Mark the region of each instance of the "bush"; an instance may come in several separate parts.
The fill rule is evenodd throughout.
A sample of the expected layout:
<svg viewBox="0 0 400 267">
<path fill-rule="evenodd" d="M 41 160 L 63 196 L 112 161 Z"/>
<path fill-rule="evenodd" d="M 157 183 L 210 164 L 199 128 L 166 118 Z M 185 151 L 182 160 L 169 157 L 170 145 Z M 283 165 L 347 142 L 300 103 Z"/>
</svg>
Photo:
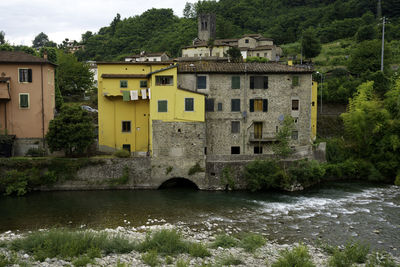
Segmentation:
<svg viewBox="0 0 400 267">
<path fill-rule="evenodd" d="M 144 263 L 152 267 L 157 266 L 160 264 L 160 260 L 159 262 L 157 251 L 154 251 L 154 250 L 142 255 L 142 259 Z"/>
<path fill-rule="evenodd" d="M 247 188 L 252 191 L 255 191 L 265 189 L 276 188 L 280 188 L 281 184 L 284 179 L 285 175 L 280 167 L 277 162 L 272 160 L 262 161 L 256 160 L 246 165 L 244 172 L 244 176 L 247 183 Z"/>
<path fill-rule="evenodd" d="M 176 263 L 176 267 L 188 267 L 190 262 L 191 261 L 186 261 L 182 259 L 179 259 Z"/>
<path fill-rule="evenodd" d="M 394 184 L 397 186 L 400 186 L 400 172 L 399 172 L 396 177 Z"/>
<path fill-rule="evenodd" d="M 122 150 L 117 150 L 116 153 L 115 151 L 113 155 L 116 157 L 121 158 L 129 158 L 131 156 L 130 152 L 124 149 Z"/>
<path fill-rule="evenodd" d="M 370 255 L 366 264 L 366 267 L 375 267 L 379 266 L 384 267 L 394 267 L 398 266 L 393 260 L 393 259 L 390 254 L 389 254 L 385 252 L 375 252 Z"/>
<path fill-rule="evenodd" d="M 289 175 L 291 179 L 296 181 L 301 184 L 307 186 L 317 183 L 322 179 L 325 174 L 325 170 L 317 161 L 313 160 L 300 160 L 293 164 L 288 170 Z"/>
<path fill-rule="evenodd" d="M 271 267 L 294 267 L 292 266 L 301 267 L 313 267 L 315 266 L 311 259 L 311 257 L 306 246 L 302 245 L 299 245 L 291 250 L 287 250 L 287 249 L 281 252 L 281 257 L 274 263 L 273 263 Z"/>
<path fill-rule="evenodd" d="M 159 231 L 152 234 L 148 233 L 144 241 L 138 245 L 138 249 L 140 252 L 144 252 L 155 251 L 167 255 L 171 255 L 188 252 L 188 244 L 182 240 L 182 236 L 175 230 L 170 230 L 164 229 Z"/>
<path fill-rule="evenodd" d="M 243 261 L 237 257 L 231 254 L 228 255 L 224 256 L 218 261 L 222 266 L 224 266 L 239 265 L 243 263 Z"/>
<path fill-rule="evenodd" d="M 369 246 L 358 242 L 348 242 L 343 250 L 338 249 L 340 248 L 334 248 L 332 257 L 328 260 L 328 265 L 334 267 L 343 267 L 350 266 L 354 263 L 365 263 L 369 252 Z"/>
<path fill-rule="evenodd" d="M 245 251 L 249 252 L 253 252 L 258 248 L 262 247 L 265 243 L 266 241 L 261 235 L 250 233 L 246 233 L 241 239 L 239 245 L 240 247 L 244 248 Z"/>
<path fill-rule="evenodd" d="M 73 265 L 78 267 L 79 266 L 87 266 L 87 264 L 93 264 L 94 262 L 94 260 L 88 256 L 86 255 L 84 255 L 72 261 L 72 263 Z"/>
<path fill-rule="evenodd" d="M 236 239 L 228 235 L 224 234 L 220 235 L 218 235 L 215 240 L 212 244 L 211 247 L 216 248 L 220 247 L 225 248 L 235 247 L 237 244 L 238 243 Z"/>
<path fill-rule="evenodd" d="M 35 232 L 23 238 L 14 240 L 10 243 L 10 248 L 15 251 L 23 251 L 34 256 L 38 261 L 43 261 L 47 258 L 68 258 L 79 257 L 85 255 L 90 258 L 99 257 L 100 251 L 101 251 L 107 254 L 114 253 L 128 253 L 134 249 L 135 245 L 126 239 L 119 237 L 109 237 L 106 233 L 81 232 L 77 232 L 65 230 L 54 229 L 46 232 Z"/>
<path fill-rule="evenodd" d="M 29 148 L 27 152 L 26 151 L 26 156 L 37 157 L 41 157 L 45 156 L 46 152 L 44 149 L 40 148 Z"/>
<path fill-rule="evenodd" d="M 189 245 L 189 254 L 193 257 L 199 257 L 203 258 L 206 257 L 211 256 L 211 254 L 203 244 L 199 243 L 193 243 Z"/>
<path fill-rule="evenodd" d="M 1 187 L 6 189 L 5 190 L 5 195 L 10 195 L 14 193 L 18 196 L 21 196 L 27 193 L 28 189 L 28 177 L 25 172 L 20 172 L 16 170 L 12 170 L 7 172 L 6 172 L 4 177 L 1 178 L 0 183 Z"/>
</svg>

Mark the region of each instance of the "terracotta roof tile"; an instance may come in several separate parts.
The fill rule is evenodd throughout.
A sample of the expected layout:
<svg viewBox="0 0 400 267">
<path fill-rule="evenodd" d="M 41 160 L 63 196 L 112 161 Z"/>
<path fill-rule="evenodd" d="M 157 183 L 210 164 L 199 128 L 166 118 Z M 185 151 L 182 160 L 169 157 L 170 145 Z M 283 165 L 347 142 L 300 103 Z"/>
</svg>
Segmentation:
<svg viewBox="0 0 400 267">
<path fill-rule="evenodd" d="M 178 64 L 178 73 L 243 73 L 303 73 L 313 73 L 313 68 L 307 68 L 291 66 L 281 64 L 277 63 L 239 63 L 223 62 L 201 61 L 195 62 L 182 62 Z"/>
<path fill-rule="evenodd" d="M 55 65 L 49 61 L 26 53 L 18 51 L 0 51 L 0 63 L 36 63 L 34 64 L 42 63 L 46 63 L 50 64 Z"/>
</svg>

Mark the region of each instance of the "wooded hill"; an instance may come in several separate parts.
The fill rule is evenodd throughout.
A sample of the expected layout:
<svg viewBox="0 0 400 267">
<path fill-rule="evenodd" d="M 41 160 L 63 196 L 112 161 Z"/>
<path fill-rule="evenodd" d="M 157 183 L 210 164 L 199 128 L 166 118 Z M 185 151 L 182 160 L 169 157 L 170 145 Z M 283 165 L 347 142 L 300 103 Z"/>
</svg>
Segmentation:
<svg viewBox="0 0 400 267">
<path fill-rule="evenodd" d="M 187 3 L 184 12 L 184 17 L 180 18 L 173 14 L 172 9 L 151 9 L 139 15 L 122 19 L 118 13 L 110 25 L 100 29 L 97 33 L 87 32 L 82 35 L 81 43 L 85 45 L 85 50 L 77 53 L 79 60 L 117 60 L 125 55 L 139 52 L 144 50 L 150 52 L 168 51 L 172 56 L 179 56 L 181 47 L 191 44 L 192 40 L 197 36 L 197 13 L 206 12 L 214 12 L 217 16 L 217 38 L 229 38 L 238 37 L 246 33 L 260 33 L 273 38 L 277 44 L 282 44 L 294 42 L 300 39 L 304 30 L 310 27 L 314 28 L 322 43 L 326 43 L 339 39 L 353 37 L 361 27 L 369 25 L 378 27 L 379 21 L 376 17 L 378 13 L 390 18 L 391 23 L 386 26 L 386 39 L 400 39 L 400 0 L 382 0 L 381 9 L 375 0 L 251 0 L 221 0 L 217 1 L 199 1 L 194 4 Z"/>
</svg>

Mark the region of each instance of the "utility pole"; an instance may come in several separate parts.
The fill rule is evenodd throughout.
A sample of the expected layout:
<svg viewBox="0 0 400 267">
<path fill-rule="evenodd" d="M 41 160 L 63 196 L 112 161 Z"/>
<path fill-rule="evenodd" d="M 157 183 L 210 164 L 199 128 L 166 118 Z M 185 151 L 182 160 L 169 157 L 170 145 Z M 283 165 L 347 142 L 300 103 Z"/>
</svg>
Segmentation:
<svg viewBox="0 0 400 267">
<path fill-rule="evenodd" d="M 384 67 L 384 42 L 385 26 L 386 18 L 384 17 L 381 19 L 383 20 L 382 37 L 382 41 L 381 62 L 381 70 L 383 73 Z"/>
</svg>

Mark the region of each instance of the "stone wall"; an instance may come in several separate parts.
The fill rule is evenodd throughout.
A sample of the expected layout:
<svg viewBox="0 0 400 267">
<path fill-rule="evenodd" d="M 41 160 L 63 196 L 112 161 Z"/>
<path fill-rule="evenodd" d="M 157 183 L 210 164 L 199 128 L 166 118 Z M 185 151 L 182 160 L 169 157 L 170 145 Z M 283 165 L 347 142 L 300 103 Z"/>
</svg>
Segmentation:
<svg viewBox="0 0 400 267">
<path fill-rule="evenodd" d="M 13 156 L 25 156 L 27 151 L 31 148 L 36 148 L 34 149 L 43 148 L 43 139 L 41 138 L 17 138 L 14 140 L 13 147 Z"/>
</svg>

